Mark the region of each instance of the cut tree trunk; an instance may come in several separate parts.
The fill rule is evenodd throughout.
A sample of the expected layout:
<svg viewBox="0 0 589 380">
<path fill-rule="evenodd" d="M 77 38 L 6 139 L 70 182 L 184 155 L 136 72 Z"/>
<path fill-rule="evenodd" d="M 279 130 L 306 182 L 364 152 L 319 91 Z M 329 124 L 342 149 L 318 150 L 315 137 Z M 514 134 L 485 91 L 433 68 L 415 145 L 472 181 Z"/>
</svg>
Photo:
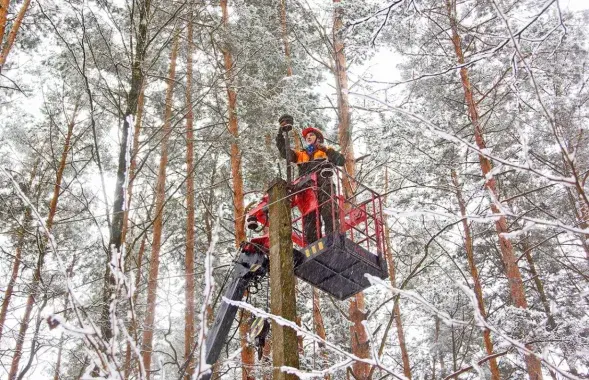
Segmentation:
<svg viewBox="0 0 589 380">
<path fill-rule="evenodd" d="M 153 221 L 153 237 L 150 258 L 145 319 L 143 329 L 142 352 L 141 352 L 148 379 L 150 378 L 150 372 L 154 331 L 155 327 L 154 323 L 157 294 L 157 284 L 159 273 L 159 265 L 164 215 L 166 172 L 168 160 L 168 142 L 172 126 L 171 120 L 172 116 L 173 94 L 175 81 L 176 63 L 179 41 L 179 33 L 175 32 L 171 54 L 169 72 L 167 82 L 166 100 L 164 120 L 163 133 L 161 144 L 160 160 L 156 185 L 156 196 L 155 215 Z"/>
<path fill-rule="evenodd" d="M 504 236 L 508 231 L 506 218 L 501 213 L 494 200 L 498 199 L 499 193 L 496 179 L 491 175 L 492 163 L 485 157 L 479 154 L 479 160 L 482 173 L 486 179 L 485 186 L 491 195 L 490 207 L 493 213 L 497 215 L 495 225 L 499 241 L 499 245 L 507 276 L 512 301 L 515 306 L 524 309 L 528 308 L 523 281 L 511 241 Z M 460 70 L 460 75 L 469 117 L 474 129 L 475 141 L 479 149 L 486 149 L 477 103 L 474 98 L 468 68 L 464 65 L 465 61 L 460 38 L 456 16 L 456 0 L 446 0 L 447 10 L 452 32 L 452 39 L 458 63 L 462 66 Z M 540 360 L 532 355 L 526 355 L 526 366 L 530 380 L 539 380 L 543 379 Z M 532 349 L 530 345 L 526 345 L 528 349 Z"/>
<path fill-rule="evenodd" d="M 466 203 L 464 200 L 456 172 L 453 168 L 451 172 L 452 182 L 455 188 L 457 198 L 462 218 L 462 222 L 465 238 L 465 247 L 468 264 L 474 284 L 474 290 L 479 311 L 482 317 L 485 319 L 487 318 L 479 274 L 474 259 L 474 250 L 472 237 L 469 224 L 468 223 L 466 209 Z M 490 330 L 485 328 L 483 331 L 483 340 L 486 351 L 489 356 L 494 354 L 493 344 L 490 335 Z M 491 358 L 489 362 L 492 380 L 500 380 L 500 375 L 496 358 Z"/>
<path fill-rule="evenodd" d="M 270 261 L 270 276 L 271 298 L 270 303 L 271 313 L 293 322 L 296 321 L 296 309 L 295 286 L 292 234 L 292 227 L 290 203 L 287 199 L 287 182 L 281 179 L 273 182 L 269 190 L 269 221 L 270 257 L 275 258 Z M 297 334 L 293 329 L 273 321 L 271 325 L 273 353 L 273 380 L 296 380 L 298 376 L 283 371 L 281 367 L 286 366 L 299 369 L 299 360 L 297 346 Z"/>
</svg>

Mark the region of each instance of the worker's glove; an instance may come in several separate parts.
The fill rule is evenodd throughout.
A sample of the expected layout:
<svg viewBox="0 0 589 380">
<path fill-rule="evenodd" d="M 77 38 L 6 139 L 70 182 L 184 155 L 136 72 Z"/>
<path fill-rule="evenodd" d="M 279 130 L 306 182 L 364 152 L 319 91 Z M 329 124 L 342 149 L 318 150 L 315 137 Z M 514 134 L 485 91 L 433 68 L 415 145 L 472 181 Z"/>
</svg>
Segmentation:
<svg viewBox="0 0 589 380">
<path fill-rule="evenodd" d="M 316 144 L 316 149 L 319 151 L 327 152 L 327 147 L 325 145 L 321 144 Z"/>
<path fill-rule="evenodd" d="M 287 114 L 283 114 L 279 119 L 279 123 L 282 131 L 290 131 L 292 128 L 294 121 L 292 116 Z"/>
</svg>

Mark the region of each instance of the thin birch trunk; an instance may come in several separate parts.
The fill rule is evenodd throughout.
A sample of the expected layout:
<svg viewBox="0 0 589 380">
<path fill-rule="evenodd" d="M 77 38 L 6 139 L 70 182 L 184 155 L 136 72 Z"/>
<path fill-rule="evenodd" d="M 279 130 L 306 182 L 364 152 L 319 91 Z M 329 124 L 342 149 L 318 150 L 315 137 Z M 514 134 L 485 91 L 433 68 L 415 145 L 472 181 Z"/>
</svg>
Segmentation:
<svg viewBox="0 0 589 380">
<path fill-rule="evenodd" d="M 19 331 L 14 351 L 15 353 L 12 360 L 8 378 L 11 380 L 16 379 L 21 357 L 26 333 L 28 329 L 32 311 L 36 300 L 39 295 L 39 287 L 46 251 L 47 239 L 45 236 L 39 250 L 39 254 L 33 276 L 22 320 L 19 327 Z M 63 176 L 70 147 L 70 143 L 74 128 L 78 105 L 76 104 L 68 127 L 64 144 L 56 175 L 56 179 L 53 192 L 52 198 L 49 205 L 49 212 L 45 223 L 47 231 L 52 231 L 54 218 L 57 211 L 57 206 L 61 190 L 61 185 Z"/>
<path fill-rule="evenodd" d="M 435 369 L 436 355 L 438 356 L 440 367 L 440 376 L 437 378 L 444 378 L 446 372 L 445 367 L 445 363 L 443 355 L 443 351 L 440 349 L 439 345 L 440 325 L 440 321 L 439 317 L 436 315 L 434 316 L 435 322 L 435 330 L 434 341 L 436 345 L 436 352 L 434 355 L 434 366 L 433 370 L 435 374 Z"/>
<path fill-rule="evenodd" d="M 59 380 L 61 377 L 60 373 L 61 371 L 62 355 L 63 351 L 64 337 L 64 333 L 62 332 L 59 343 L 58 348 L 58 352 L 54 374 L 54 380 Z M 69 292 L 66 292 L 65 295 L 63 317 L 66 321 L 68 316 L 69 298 Z M 71 276 L 72 272 L 77 260 L 77 255 L 74 255 L 66 273 L 68 277 Z"/>
<path fill-rule="evenodd" d="M 495 223 L 502 258 L 505 265 L 512 301 L 515 306 L 524 309 L 528 308 L 523 281 L 511 241 L 503 235 L 508 232 L 507 220 L 494 202 L 498 198 L 499 192 L 495 178 L 491 175 L 492 163 L 486 157 L 479 155 L 480 166 L 483 175 L 486 179 L 485 186 L 492 196 L 490 207 L 492 212 L 498 216 Z M 486 144 L 483 137 L 483 133 L 479 115 L 477 102 L 475 101 L 470 80 L 469 70 L 465 65 L 460 68 L 460 74 L 466 103 L 468 107 L 468 114 L 474 129 L 475 141 L 479 149 L 486 149 Z M 456 18 L 456 2 L 451 0 L 446 0 L 447 10 L 452 32 L 452 39 L 458 63 L 462 65 L 465 61 L 461 43 L 461 39 L 458 33 L 458 24 Z M 539 380 L 543 379 L 540 360 L 532 355 L 526 355 L 526 365 L 530 380 Z M 530 349 L 531 345 L 525 345 Z"/>
<path fill-rule="evenodd" d="M 138 98 L 137 118 L 134 126 L 133 143 L 131 159 L 129 167 L 129 181 L 127 191 L 127 203 L 124 211 L 121 240 L 125 245 L 127 240 L 126 238 L 128 230 L 129 216 L 133 195 L 134 183 L 137 167 L 137 158 L 139 150 L 139 140 L 141 129 L 144 104 L 144 93 L 145 87 L 142 85 Z M 126 346 L 124 372 L 124 378 L 127 379 L 129 375 L 131 366 L 131 352 L 132 348 L 130 342 L 127 342 Z M 130 248 L 127 246 L 126 250 L 125 265 L 125 273 L 127 273 L 131 264 Z M 133 326 L 134 322 L 131 322 L 130 331 L 129 331 L 131 337 L 136 330 L 136 326 Z M 144 237 L 141 244 L 140 253 L 143 254 L 145 239 Z M 134 292 L 134 305 L 135 303 L 137 291 Z M 139 283 L 136 283 L 134 289 L 137 289 Z M 139 266 L 136 271 L 140 272 L 141 268 Z M 137 317 L 133 314 L 132 318 L 133 320 Z"/>
<path fill-rule="evenodd" d="M 141 275 L 143 260 L 147 238 L 147 234 L 146 232 L 142 239 L 139 250 L 137 254 L 136 265 L 136 270 L 134 288 L 138 289 L 141 278 Z M 125 356 L 124 379 L 129 379 L 132 372 L 133 365 L 131 344 L 127 343 Z M 132 314 L 129 330 L 129 336 L 134 340 L 136 347 L 138 344 L 138 337 L 137 332 L 138 328 L 137 323 L 137 315 Z M 133 305 L 137 305 L 137 300 L 139 293 L 135 291 L 132 298 Z"/>
<path fill-rule="evenodd" d="M 165 195 L 166 173 L 168 158 L 168 142 L 172 126 L 171 120 L 172 116 L 173 95 L 175 79 L 176 63 L 179 41 L 179 34 L 175 32 L 171 54 L 169 71 L 167 84 L 165 114 L 164 119 L 163 134 L 161 142 L 161 153 L 156 186 L 156 196 L 155 215 L 153 223 L 153 238 L 150 259 L 150 266 L 149 270 L 145 319 L 143 329 L 142 352 L 141 352 L 148 379 L 150 378 L 150 373 L 153 344 L 155 312 L 157 295 L 157 284 L 159 273 L 160 254 L 164 213 Z"/>
<path fill-rule="evenodd" d="M 127 191 L 126 206 L 124 210 L 122 229 L 121 240 L 124 245 L 128 229 L 129 217 L 129 213 L 131 206 L 131 202 L 133 197 L 134 183 L 137 167 L 137 158 L 139 151 L 139 141 L 141 129 L 144 106 L 144 94 L 145 88 L 143 85 L 138 96 L 137 117 L 134 125 L 133 142 L 131 157 L 129 168 L 129 178 Z"/>
<path fill-rule="evenodd" d="M 456 172 L 453 168 L 451 172 L 452 182 L 455 188 L 457 198 L 462 218 L 462 222 L 465 238 L 465 247 L 468 264 L 474 284 L 474 290 L 479 311 L 482 317 L 485 319 L 487 318 L 479 274 L 474 259 L 474 250 L 472 237 L 469 224 L 468 223 L 466 209 L 466 203 L 462 195 L 461 189 Z M 483 339 L 486 351 L 489 356 L 494 354 L 493 344 L 490 335 L 490 330 L 485 328 L 483 331 Z M 491 375 L 491 379 L 496 380 L 500 380 L 500 374 L 496 358 L 494 358 L 489 360 Z"/>
<path fill-rule="evenodd" d="M 184 355 L 184 359 L 186 366 L 186 378 L 190 378 L 194 371 L 191 355 L 195 331 L 194 325 L 195 311 L 194 251 L 195 243 L 195 233 L 194 229 L 195 209 L 194 166 L 194 142 L 193 119 L 194 115 L 192 101 L 193 59 L 192 60 L 193 48 L 193 30 L 192 15 L 190 15 L 187 27 L 187 68 L 186 91 L 186 105 L 187 109 L 186 120 L 186 146 L 187 150 L 186 157 L 186 191 L 187 213 L 186 236 L 185 273 L 185 301 L 186 305 L 185 316 L 185 327 L 184 336 L 185 342 Z"/>
</svg>

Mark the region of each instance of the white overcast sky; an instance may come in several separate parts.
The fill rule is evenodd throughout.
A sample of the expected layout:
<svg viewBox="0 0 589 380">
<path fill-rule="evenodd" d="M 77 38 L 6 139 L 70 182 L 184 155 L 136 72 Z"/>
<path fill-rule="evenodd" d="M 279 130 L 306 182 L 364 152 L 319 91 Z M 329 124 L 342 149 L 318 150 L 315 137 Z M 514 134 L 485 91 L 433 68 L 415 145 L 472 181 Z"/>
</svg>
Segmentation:
<svg viewBox="0 0 589 380">
<path fill-rule="evenodd" d="M 561 4 L 564 8 L 568 7 L 571 10 L 576 10 L 589 9 L 589 0 L 561 0 Z"/>
</svg>

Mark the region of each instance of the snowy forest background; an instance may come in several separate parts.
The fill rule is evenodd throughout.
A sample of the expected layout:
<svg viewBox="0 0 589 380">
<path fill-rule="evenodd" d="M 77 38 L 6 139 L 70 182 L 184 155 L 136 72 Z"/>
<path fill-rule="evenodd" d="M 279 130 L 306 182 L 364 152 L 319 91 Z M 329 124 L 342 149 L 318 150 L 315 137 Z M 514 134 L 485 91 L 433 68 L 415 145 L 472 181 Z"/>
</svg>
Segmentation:
<svg viewBox="0 0 589 380">
<path fill-rule="evenodd" d="M 202 359 L 203 328 L 210 323 L 237 251 L 235 244 L 244 239 L 243 211 L 260 197 L 271 180 L 285 171 L 273 142 L 280 114 L 292 113 L 297 128 L 310 124 L 325 128 L 331 145 L 357 157 L 370 153 L 354 169 L 361 181 L 386 196 L 389 278 L 350 301 L 339 302 L 299 280 L 297 287 L 297 313 L 300 318 L 299 376 L 336 379 L 401 378 L 581 379 L 589 377 L 589 135 L 588 11 L 571 11 L 564 0 L 400 0 L 389 1 L 237 0 L 214 2 L 131 0 L 0 0 L 0 284 L 3 296 L 0 317 L 0 378 L 185 378 L 208 370 Z M 272 378 L 271 346 L 258 361 L 247 338 L 249 313 L 240 314 L 214 375 L 226 379 Z M 267 311 L 267 283 L 246 301 L 258 311 Z"/>
</svg>

